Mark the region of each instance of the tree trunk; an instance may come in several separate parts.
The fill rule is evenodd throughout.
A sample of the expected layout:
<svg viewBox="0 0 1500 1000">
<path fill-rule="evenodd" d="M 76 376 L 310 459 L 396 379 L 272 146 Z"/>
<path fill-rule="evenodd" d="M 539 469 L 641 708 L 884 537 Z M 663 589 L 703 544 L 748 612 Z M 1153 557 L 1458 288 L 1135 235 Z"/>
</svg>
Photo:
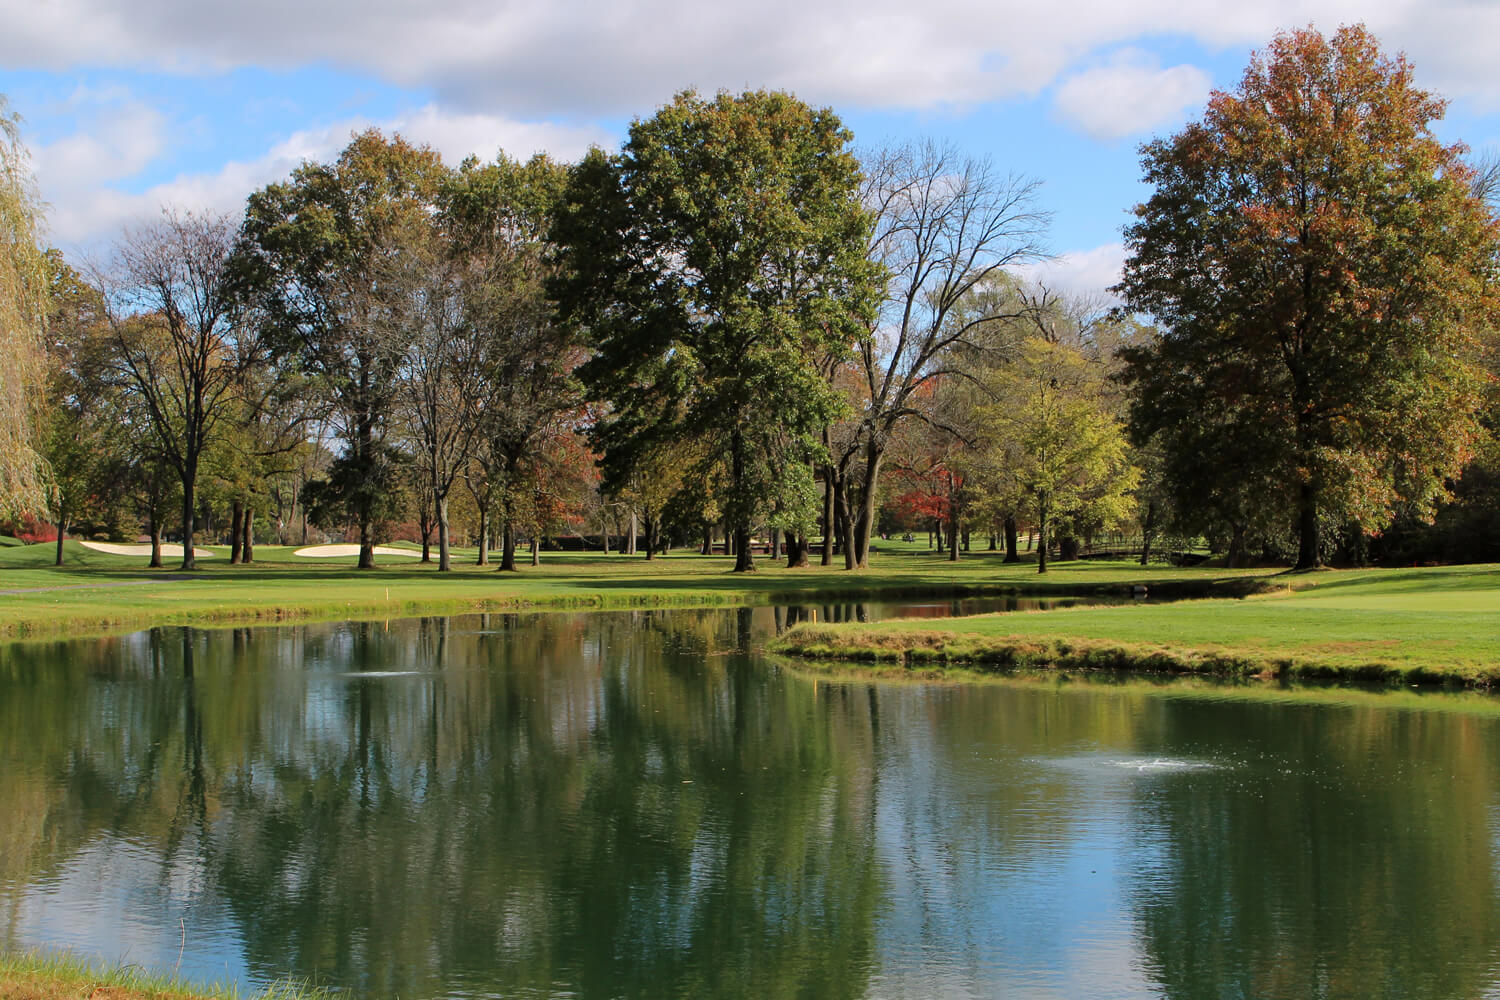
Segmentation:
<svg viewBox="0 0 1500 1000">
<path fill-rule="evenodd" d="M 540 566 L 540 533 L 533 533 L 530 546 L 531 562 L 532 566 Z"/>
<path fill-rule="evenodd" d="M 1305 570 L 1317 568 L 1321 565 L 1319 550 L 1320 546 L 1318 514 L 1318 497 L 1316 488 L 1310 482 L 1301 484 L 1299 492 L 1299 552 L 1294 570 Z"/>
<path fill-rule="evenodd" d="M 151 554 L 148 568 L 162 568 L 162 542 L 163 526 L 159 517 L 154 512 L 148 515 L 148 529 L 151 540 Z"/>
<path fill-rule="evenodd" d="M 807 536 L 801 532 L 794 534 L 789 534 L 786 542 L 787 568 L 803 568 L 809 566 L 808 550 L 809 546 Z"/>
<path fill-rule="evenodd" d="M 243 533 L 243 504 L 241 500 L 236 499 L 231 502 L 230 556 L 229 565 L 236 565 L 240 563 L 242 554 L 241 548 Z"/>
<path fill-rule="evenodd" d="M 638 521 L 636 511 L 632 510 L 630 514 L 629 523 L 629 533 L 626 544 L 626 551 L 628 555 L 637 555 L 637 541 Z"/>
<path fill-rule="evenodd" d="M 959 558 L 960 530 L 958 521 L 955 517 L 954 519 L 950 519 L 948 528 L 949 550 L 948 562 L 957 562 Z"/>
<path fill-rule="evenodd" d="M 1006 554 L 1003 561 L 1007 563 L 1015 563 L 1020 562 L 1018 538 L 1018 527 L 1014 516 L 1008 516 L 1004 519 L 1003 530 L 1005 542 Z"/>
<path fill-rule="evenodd" d="M 987 551 L 997 551 L 998 547 L 998 536 L 992 529 L 988 534 L 988 540 Z"/>
<path fill-rule="evenodd" d="M 642 519 L 645 533 L 645 557 L 647 561 L 652 561 L 655 555 L 656 543 L 657 520 L 655 516 L 648 514 Z"/>
<path fill-rule="evenodd" d="M 294 484 L 291 488 L 291 497 L 285 497 L 278 493 L 277 508 L 277 540 L 279 545 L 287 546 L 288 515 L 295 513 L 299 490 Z"/>
<path fill-rule="evenodd" d="M 361 512 L 359 528 L 359 543 L 360 547 L 357 569 L 375 569 L 374 554 L 374 542 L 372 528 L 369 517 Z"/>
<path fill-rule="evenodd" d="M 883 448 L 878 447 L 871 438 L 866 443 L 864 479 L 859 495 L 858 510 L 851 512 L 855 518 L 853 538 L 856 549 L 856 564 L 860 569 L 868 566 L 869 549 L 874 521 L 878 490 L 878 476 L 883 457 Z"/>
<path fill-rule="evenodd" d="M 827 567 L 832 563 L 835 510 L 834 489 L 834 470 L 831 464 L 825 467 L 825 486 L 822 531 L 822 549 L 820 557 L 820 564 Z M 825 429 L 825 446 L 828 442 L 828 435 Z"/>
<path fill-rule="evenodd" d="M 183 560 L 181 569 L 185 571 L 196 571 L 194 547 L 194 537 L 196 494 L 196 467 L 190 467 L 181 473 L 183 516 L 182 520 Z"/>
<path fill-rule="evenodd" d="M 375 569 L 372 513 L 369 502 L 360 502 L 358 506 L 358 514 L 360 546 L 358 561 L 358 569 Z M 373 458 L 374 448 L 372 423 L 367 414 L 360 419 L 357 429 L 355 443 L 359 460 L 358 466 L 368 471 L 368 467 Z"/>
<path fill-rule="evenodd" d="M 1145 518 L 1142 523 L 1142 551 L 1139 564 L 1146 567 L 1149 563 L 1151 548 L 1156 529 L 1155 525 L 1157 508 L 1157 503 L 1153 500 L 1148 502 Z"/>
<path fill-rule="evenodd" d="M 1241 524 L 1233 524 L 1230 544 L 1226 558 L 1226 568 L 1233 569 L 1242 568 L 1247 560 L 1247 555 L 1245 541 L 1245 527 Z"/>
<path fill-rule="evenodd" d="M 480 509 L 480 517 L 478 537 L 478 553 L 476 565 L 484 566 L 489 564 L 489 535 L 490 529 L 488 511 L 487 507 Z"/>
<path fill-rule="evenodd" d="M 448 508 L 448 500 L 446 495 L 438 495 L 435 499 L 439 552 L 439 572 L 446 572 L 451 571 L 451 541 Z M 427 550 L 427 546 L 424 541 L 424 558 Z"/>
<path fill-rule="evenodd" d="M 253 538 L 254 508 L 246 506 L 244 513 L 243 523 L 242 562 L 246 564 L 253 562 Z"/>
<path fill-rule="evenodd" d="M 711 555 L 713 551 L 713 531 L 711 525 L 704 525 L 702 543 L 700 550 L 700 555 Z"/>
<path fill-rule="evenodd" d="M 755 570 L 751 541 L 751 531 L 748 525 L 743 525 L 735 528 L 735 572 L 751 572 Z"/>
<path fill-rule="evenodd" d="M 845 571 L 858 569 L 858 555 L 854 543 L 854 520 L 849 509 L 849 501 L 846 476 L 840 475 L 835 484 L 834 502 L 834 521 L 838 548 L 843 557 Z"/>
<path fill-rule="evenodd" d="M 1045 573 L 1047 569 L 1048 542 L 1047 535 L 1047 510 L 1045 501 L 1039 505 L 1039 520 L 1036 545 L 1038 556 L 1037 561 L 1038 573 Z"/>
<path fill-rule="evenodd" d="M 516 539 L 510 502 L 507 500 L 502 509 L 501 544 L 502 552 L 501 561 L 497 571 L 512 572 L 516 571 L 515 557 Z"/>
<path fill-rule="evenodd" d="M 781 544 L 780 546 L 781 533 L 778 528 L 772 527 L 769 534 L 769 558 L 774 561 L 780 558 L 781 554 Z"/>
<path fill-rule="evenodd" d="M 68 519 L 66 513 L 62 513 L 56 522 L 57 532 L 57 537 L 55 557 L 55 565 L 61 567 L 64 563 L 64 545 L 66 530 L 68 523 Z"/>
</svg>

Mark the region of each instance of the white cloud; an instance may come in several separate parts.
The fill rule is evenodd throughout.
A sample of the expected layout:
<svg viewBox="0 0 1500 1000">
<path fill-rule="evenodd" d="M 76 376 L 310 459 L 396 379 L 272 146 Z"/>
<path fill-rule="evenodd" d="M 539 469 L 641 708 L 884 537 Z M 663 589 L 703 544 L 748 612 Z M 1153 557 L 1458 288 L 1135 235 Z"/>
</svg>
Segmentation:
<svg viewBox="0 0 1500 1000">
<path fill-rule="evenodd" d="M 933 0 L 920 8 L 902 0 L 768 0 L 752 5 L 679 0 L 449 0 L 443 4 L 415 5 L 403 0 L 266 0 L 253 4 L 202 3 L 197 0 L 8 0 L 0 46 L 0 65 L 56 69 L 92 64 L 193 72 L 245 65 L 288 66 L 323 64 L 374 75 L 398 85 L 428 89 L 442 104 L 525 117 L 644 113 L 686 85 L 705 90 L 759 86 L 789 87 L 810 100 L 873 107 L 926 108 L 1037 94 L 1091 53 L 1159 36 L 1189 39 L 1213 47 L 1263 45 L 1277 29 L 1312 23 L 1326 30 L 1362 20 L 1391 48 L 1407 50 L 1427 83 L 1451 96 L 1500 101 L 1500 77 L 1492 70 L 1491 40 L 1500 34 L 1500 5 L 1453 0 L 1210 0 L 1185 6 L 1176 0 L 1057 0 L 1043 5 L 1021 0 Z"/>
<path fill-rule="evenodd" d="M 1107 63 L 1083 71 L 1063 80 L 1054 97 L 1055 110 L 1065 119 L 1093 138 L 1109 141 L 1144 132 L 1177 119 L 1184 110 L 1203 103 L 1210 92 L 1212 81 L 1208 73 L 1194 66 L 1180 65 L 1163 69 L 1153 55 L 1134 49 L 1125 49 L 1115 53 Z"/>
<path fill-rule="evenodd" d="M 56 186 L 66 189 L 132 176 L 145 168 L 164 152 L 166 119 L 159 111 L 119 90 L 99 91 L 77 88 L 60 110 L 73 115 L 79 127 L 72 135 L 33 150 L 33 166 L 39 175 L 52 178 Z"/>
<path fill-rule="evenodd" d="M 1123 243 L 1115 242 L 1084 250 L 1068 251 L 1048 260 L 1018 270 L 1023 279 L 1040 282 L 1055 290 L 1082 297 L 1113 300 L 1107 289 L 1119 282 L 1126 252 Z"/>
<path fill-rule="evenodd" d="M 535 152 L 547 152 L 564 161 L 578 158 L 591 143 L 609 143 L 612 137 L 598 129 L 516 121 L 493 115 L 450 113 L 430 104 L 408 114 L 382 121 L 354 118 L 292 134 L 253 160 L 230 162 L 213 172 L 182 175 L 139 192 L 123 191 L 112 183 L 138 174 L 162 149 L 161 142 L 149 143 L 138 137 L 139 130 L 122 118 L 120 127 L 76 133 L 34 150 L 33 161 L 43 196 L 50 204 L 47 221 L 51 241 L 68 248 L 89 248 L 113 238 L 126 226 L 155 217 L 163 207 L 238 214 L 251 191 L 289 175 L 301 162 L 332 160 L 349 141 L 351 134 L 372 126 L 436 148 L 451 165 L 471 154 L 487 160 L 501 150 L 523 160 Z M 159 140 L 163 119 L 146 109 L 137 111 L 136 118 L 153 120 Z"/>
</svg>

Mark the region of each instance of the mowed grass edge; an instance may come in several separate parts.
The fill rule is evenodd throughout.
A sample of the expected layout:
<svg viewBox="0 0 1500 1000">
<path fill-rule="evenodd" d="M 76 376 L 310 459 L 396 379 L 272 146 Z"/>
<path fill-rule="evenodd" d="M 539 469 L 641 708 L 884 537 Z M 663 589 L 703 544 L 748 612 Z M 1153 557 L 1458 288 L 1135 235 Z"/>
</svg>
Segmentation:
<svg viewBox="0 0 1500 1000">
<path fill-rule="evenodd" d="M 1109 607 L 1081 607 L 1036 614 L 988 615 L 932 622 L 895 621 L 868 625 L 801 624 L 771 644 L 772 651 L 810 659 L 899 665 L 907 670 L 931 671 L 949 665 L 1000 671 L 1047 669 L 1108 670 L 1276 678 L 1346 678 L 1389 682 L 1458 684 L 1485 688 L 1500 681 L 1500 631 L 1493 627 L 1500 610 L 1500 566 L 1482 566 L 1291 573 L 1274 578 L 1285 585 L 1242 599 L 1216 599 Z"/>
</svg>

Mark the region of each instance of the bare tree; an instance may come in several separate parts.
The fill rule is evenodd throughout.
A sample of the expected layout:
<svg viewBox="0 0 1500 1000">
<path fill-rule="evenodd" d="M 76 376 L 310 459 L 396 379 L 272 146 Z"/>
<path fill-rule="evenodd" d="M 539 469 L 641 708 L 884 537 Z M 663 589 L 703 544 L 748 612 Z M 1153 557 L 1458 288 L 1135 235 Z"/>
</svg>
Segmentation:
<svg viewBox="0 0 1500 1000">
<path fill-rule="evenodd" d="M 1475 197 L 1489 204 L 1493 209 L 1500 196 L 1500 153 L 1490 151 L 1480 157 L 1469 165 L 1474 172 L 1470 182 L 1470 190 Z"/>
<path fill-rule="evenodd" d="M 844 565 L 850 569 L 867 565 L 881 463 L 894 428 L 908 418 L 928 419 L 921 402 L 931 382 L 948 372 L 951 349 L 991 322 L 1012 314 L 1020 303 L 1000 297 L 989 308 L 964 311 L 960 307 L 974 302 L 971 292 L 1006 269 L 1045 258 L 1042 239 L 1049 216 L 1034 206 L 1037 181 L 998 173 L 987 160 L 961 156 L 949 147 L 923 142 L 878 152 L 866 162 L 865 202 L 876 218 L 870 253 L 888 275 L 877 327 L 859 349 L 857 364 L 864 382 L 857 431 L 832 464 L 836 501 L 845 505 L 848 528 Z"/>
<path fill-rule="evenodd" d="M 183 570 L 195 569 L 193 544 L 199 462 L 229 413 L 240 373 L 251 356 L 233 305 L 229 264 L 238 234 L 227 216 L 166 211 L 158 222 L 128 231 L 117 245 L 109 268 L 95 268 L 97 284 L 105 293 L 105 311 L 113 337 L 117 362 L 130 389 L 139 399 L 155 438 L 158 453 L 175 470 L 182 487 Z"/>
</svg>

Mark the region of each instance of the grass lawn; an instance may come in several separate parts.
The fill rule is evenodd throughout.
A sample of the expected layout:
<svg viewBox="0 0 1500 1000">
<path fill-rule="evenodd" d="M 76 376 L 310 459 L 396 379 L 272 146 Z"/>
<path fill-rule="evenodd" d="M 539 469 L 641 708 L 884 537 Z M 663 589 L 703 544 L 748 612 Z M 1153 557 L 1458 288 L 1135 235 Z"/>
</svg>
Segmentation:
<svg viewBox="0 0 1500 1000">
<path fill-rule="evenodd" d="M 945 621 L 938 630 L 929 623 L 902 621 L 862 626 L 800 626 L 783 640 L 780 650 L 802 656 L 899 661 L 918 668 L 949 663 L 1019 666 L 1103 667 L 1271 676 L 1344 676 L 1489 685 L 1500 679 L 1500 565 L 1337 571 L 1279 576 L 1270 581 L 1287 585 L 1244 599 L 1218 599 L 1105 607 L 1081 607 L 1036 614 L 988 615 Z"/>
<path fill-rule="evenodd" d="M 185 575 L 171 562 L 162 570 L 145 569 L 146 558 L 103 554 L 67 541 L 63 568 L 52 567 L 54 544 L 0 548 L 0 635 L 15 637 L 85 634 L 157 624 L 196 624 L 396 616 L 538 607 L 617 607 L 676 604 L 762 603 L 875 596 L 1028 593 L 1120 592 L 1133 583 L 1203 592 L 1217 585 L 1253 585 L 1268 572 L 1236 573 L 1112 562 L 1058 564 L 1042 577 L 1031 564 L 1003 565 L 997 553 L 972 553 L 954 564 L 917 543 L 884 543 L 868 570 L 851 573 L 834 566 L 790 570 L 761 556 L 754 574 L 733 574 L 731 558 L 682 551 L 652 560 L 604 553 L 544 553 L 542 565 L 507 574 L 473 564 L 474 550 L 455 552 L 453 573 L 438 573 L 434 565 L 403 557 L 377 557 L 378 569 L 356 570 L 354 556 L 313 560 L 294 556 L 291 547 L 256 546 L 254 564 L 230 566 L 226 548 L 212 548 L 214 558 L 199 558 L 197 572 Z"/>
</svg>

